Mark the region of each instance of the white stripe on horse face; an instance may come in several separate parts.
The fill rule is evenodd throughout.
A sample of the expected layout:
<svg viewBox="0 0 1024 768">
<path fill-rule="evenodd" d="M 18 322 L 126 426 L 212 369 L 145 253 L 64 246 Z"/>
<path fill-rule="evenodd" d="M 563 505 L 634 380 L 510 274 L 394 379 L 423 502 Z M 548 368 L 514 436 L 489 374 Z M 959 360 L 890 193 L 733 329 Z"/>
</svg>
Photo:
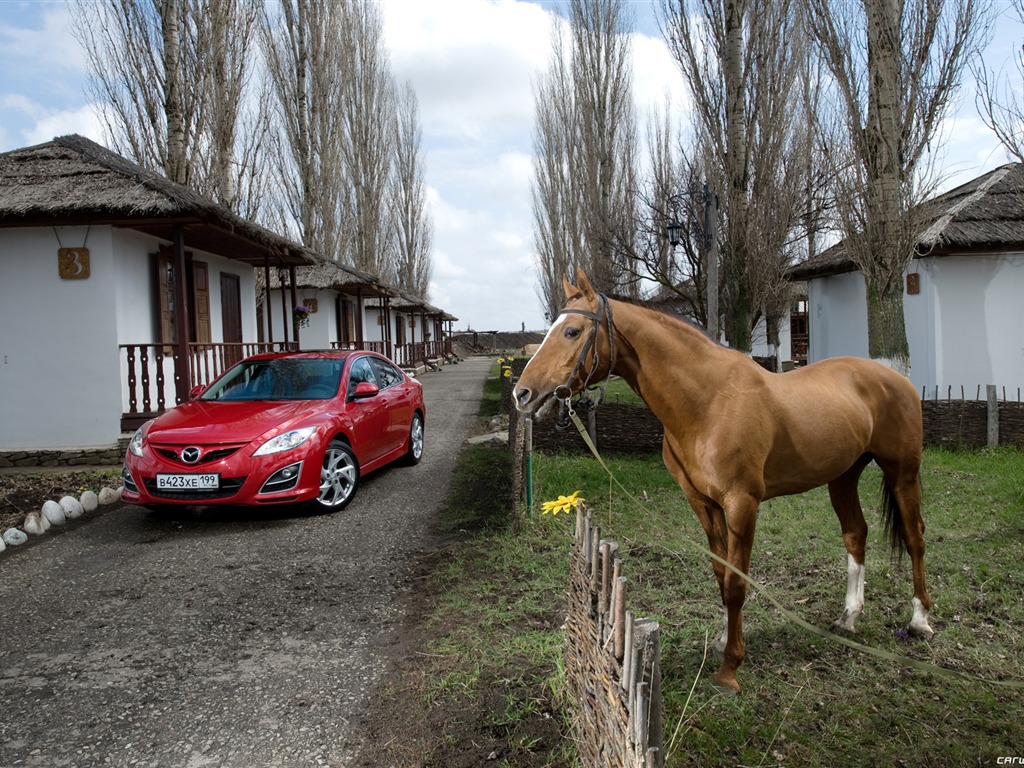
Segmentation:
<svg viewBox="0 0 1024 768">
<path fill-rule="evenodd" d="M 544 341 L 541 342 L 541 346 L 538 348 L 537 353 L 540 354 L 545 345 L 557 328 L 565 322 L 565 317 L 568 315 L 560 314 L 555 318 L 555 322 L 551 324 L 551 328 L 548 329 L 548 333 L 544 334 Z"/>
<path fill-rule="evenodd" d="M 557 317 L 543 339 L 541 344 L 534 356 L 535 357 L 540 354 L 548 340 L 552 337 L 558 327 L 566 321 L 567 315 L 565 314 L 559 314 Z"/>
</svg>

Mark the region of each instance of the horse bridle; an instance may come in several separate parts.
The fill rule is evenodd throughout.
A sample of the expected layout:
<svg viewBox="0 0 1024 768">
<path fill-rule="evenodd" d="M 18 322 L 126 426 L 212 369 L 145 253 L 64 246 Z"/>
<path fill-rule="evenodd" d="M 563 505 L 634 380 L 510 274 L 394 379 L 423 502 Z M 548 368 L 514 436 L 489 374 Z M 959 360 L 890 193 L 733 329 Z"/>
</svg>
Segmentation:
<svg viewBox="0 0 1024 768">
<path fill-rule="evenodd" d="M 611 377 L 615 361 L 614 332 L 611 306 L 606 295 L 599 292 L 597 312 L 579 309 L 563 309 L 558 315 L 576 314 L 589 318 L 591 322 L 591 328 L 586 342 L 565 384 L 556 387 L 552 396 L 569 406 L 572 395 L 572 383 L 586 362 L 589 354 L 592 358 L 592 363 L 584 379 L 581 391 L 591 388 L 591 381 L 600 366 L 600 357 L 596 343 L 598 334 L 602 321 L 606 322 L 609 340 L 609 366 L 605 382 Z"/>
</svg>

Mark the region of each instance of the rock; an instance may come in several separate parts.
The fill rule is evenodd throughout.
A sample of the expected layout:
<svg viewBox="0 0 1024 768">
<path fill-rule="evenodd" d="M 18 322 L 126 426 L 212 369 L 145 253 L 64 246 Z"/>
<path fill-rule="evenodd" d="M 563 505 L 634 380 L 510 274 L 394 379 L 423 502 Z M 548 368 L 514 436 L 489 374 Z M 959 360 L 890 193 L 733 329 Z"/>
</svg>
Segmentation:
<svg viewBox="0 0 1024 768">
<path fill-rule="evenodd" d="M 26 517 L 23 526 L 26 533 L 33 535 L 43 535 L 50 527 L 50 522 L 42 515 L 40 511 L 32 511 Z"/>
<path fill-rule="evenodd" d="M 116 491 L 108 487 L 103 487 L 98 496 L 98 502 L 102 505 L 108 505 L 117 502 L 119 499 L 119 493 Z"/>
<path fill-rule="evenodd" d="M 6 543 L 2 540 L 4 539 L 0 538 L 0 552 L 3 552 L 6 548 Z"/>
<path fill-rule="evenodd" d="M 80 501 L 81 505 L 86 513 L 92 512 L 96 510 L 99 503 L 97 494 L 91 490 L 86 490 L 81 494 Z"/>
<path fill-rule="evenodd" d="M 7 545 L 14 546 L 18 546 L 27 542 L 28 538 L 25 532 L 15 527 L 10 527 L 2 534 L 2 539 Z"/>
<path fill-rule="evenodd" d="M 61 525 L 65 523 L 68 516 L 65 510 L 60 503 L 49 500 L 42 505 L 41 512 L 42 516 L 53 525 Z"/>
<path fill-rule="evenodd" d="M 84 512 L 83 506 L 74 496 L 65 496 L 60 499 L 59 505 L 63 510 L 68 518 L 79 518 Z"/>
</svg>

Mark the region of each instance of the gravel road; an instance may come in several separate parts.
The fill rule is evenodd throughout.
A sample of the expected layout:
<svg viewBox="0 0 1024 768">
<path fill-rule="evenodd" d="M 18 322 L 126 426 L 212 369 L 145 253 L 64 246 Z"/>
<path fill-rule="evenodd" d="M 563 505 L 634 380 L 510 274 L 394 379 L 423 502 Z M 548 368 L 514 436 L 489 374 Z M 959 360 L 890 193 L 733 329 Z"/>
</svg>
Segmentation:
<svg viewBox="0 0 1024 768">
<path fill-rule="evenodd" d="M 157 766 L 161 768 L 346 766 L 359 751 L 358 713 L 368 700 L 401 641 L 404 611 L 417 584 L 415 561 L 434 546 L 434 521 L 447 493 L 454 458 L 473 427 L 490 361 L 479 357 L 423 376 L 427 421 L 425 458 L 418 466 L 388 468 L 366 478 L 350 508 L 334 515 L 304 516 L 292 512 L 203 510 L 170 518 L 119 506 L 72 532 L 37 543 L 0 563 L 0 766 Z"/>
</svg>

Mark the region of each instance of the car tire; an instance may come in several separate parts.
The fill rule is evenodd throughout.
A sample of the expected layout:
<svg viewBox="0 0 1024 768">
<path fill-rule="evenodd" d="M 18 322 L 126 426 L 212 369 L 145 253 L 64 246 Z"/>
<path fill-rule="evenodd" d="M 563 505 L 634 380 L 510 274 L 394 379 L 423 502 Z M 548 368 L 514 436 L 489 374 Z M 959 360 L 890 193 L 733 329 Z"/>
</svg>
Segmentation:
<svg viewBox="0 0 1024 768">
<path fill-rule="evenodd" d="M 424 423 L 423 416 L 418 412 L 413 414 L 410 426 L 409 437 L 409 446 L 404 458 L 404 463 L 409 466 L 417 464 L 422 460 L 424 449 Z"/>
<path fill-rule="evenodd" d="M 338 511 L 346 507 L 355 495 L 359 485 L 359 467 L 358 462 L 350 446 L 342 440 L 336 439 L 331 442 L 325 452 L 321 467 L 320 491 L 314 505 L 320 510 L 326 512 Z"/>
</svg>

